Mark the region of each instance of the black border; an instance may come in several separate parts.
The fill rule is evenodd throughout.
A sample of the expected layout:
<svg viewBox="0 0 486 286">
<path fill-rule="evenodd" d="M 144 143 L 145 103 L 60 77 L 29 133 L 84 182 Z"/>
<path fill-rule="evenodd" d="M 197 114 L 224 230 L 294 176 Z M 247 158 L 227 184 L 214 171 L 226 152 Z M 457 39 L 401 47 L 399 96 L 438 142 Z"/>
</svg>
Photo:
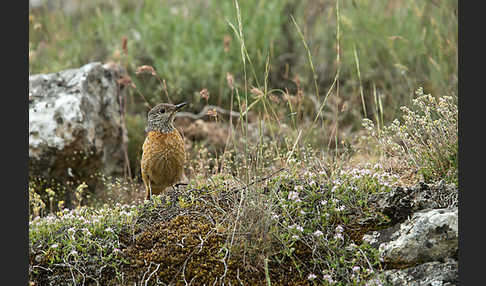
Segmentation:
<svg viewBox="0 0 486 286">
<path fill-rule="evenodd" d="M 2 247 L 6 250 L 1 257 L 4 281 L 15 281 L 6 284 L 19 285 L 28 285 L 29 250 L 28 227 L 28 72 L 29 68 L 28 57 L 28 16 L 29 6 L 28 1 L 12 1 L 2 9 L 1 25 L 3 41 L 1 45 L 2 49 L 2 100 L 0 111 L 2 124 L 1 137 L 3 155 L 0 160 L 1 172 L 3 178 L 1 191 L 4 198 L 2 202 L 1 212 L 2 222 Z"/>
<path fill-rule="evenodd" d="M 478 57 L 483 55 L 485 50 L 482 21 L 484 9 L 479 6 L 475 7 L 471 4 L 481 2 L 467 1 L 459 1 L 458 30 L 459 41 L 458 51 L 459 73 L 459 124 L 458 128 L 459 148 L 459 250 L 459 281 L 458 285 L 480 285 L 485 279 L 481 275 L 484 270 L 481 255 L 484 251 L 483 219 L 484 201 L 480 198 L 485 195 L 480 182 L 475 181 L 484 177 L 484 167 L 475 163 L 479 161 L 479 155 L 484 147 L 482 136 L 484 120 L 485 106 L 482 102 L 484 91 L 483 85 L 484 81 L 484 60 Z M 473 140 L 467 140 L 471 135 L 475 136 Z"/>
</svg>

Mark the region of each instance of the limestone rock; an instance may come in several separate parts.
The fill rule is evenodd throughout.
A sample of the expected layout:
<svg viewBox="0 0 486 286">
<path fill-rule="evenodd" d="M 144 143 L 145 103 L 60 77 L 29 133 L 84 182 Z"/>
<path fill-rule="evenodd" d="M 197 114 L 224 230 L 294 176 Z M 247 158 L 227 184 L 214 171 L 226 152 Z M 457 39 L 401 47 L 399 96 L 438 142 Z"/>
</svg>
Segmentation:
<svg viewBox="0 0 486 286">
<path fill-rule="evenodd" d="M 401 224 L 399 230 L 390 235 L 390 241 L 381 243 L 379 249 L 385 263 L 392 265 L 404 265 L 411 266 L 426 262 L 442 260 L 448 258 L 457 258 L 458 254 L 458 207 L 447 209 L 438 209 L 426 210 L 415 213 L 410 220 Z"/>
<path fill-rule="evenodd" d="M 126 133 L 123 129 L 121 99 L 124 95 L 124 89 L 117 82 L 122 73 L 118 66 L 98 63 L 90 63 L 78 69 L 72 69 L 50 74 L 41 74 L 29 76 L 29 177 L 54 178 L 59 181 L 76 178 L 81 180 L 97 172 L 101 172 L 107 175 L 123 174 L 124 158 L 124 145 L 126 141 Z"/>
<path fill-rule="evenodd" d="M 425 263 L 417 266 L 403 269 L 391 270 L 384 271 L 382 280 L 389 285 L 404 286 L 447 286 L 458 285 L 458 262 L 453 259 L 447 259 L 444 263 L 436 261 Z M 367 285 L 378 285 L 376 284 L 368 283 Z"/>
<path fill-rule="evenodd" d="M 439 208 L 444 208 L 453 207 L 458 205 L 458 188 L 451 184 L 446 184 L 443 180 L 435 184 L 428 184 L 421 182 L 415 186 L 406 188 L 398 187 L 390 192 L 377 194 L 372 198 L 370 203 L 383 213 L 389 217 L 391 221 L 396 223 L 404 221 L 407 217 L 411 216 L 414 212 L 426 209 Z"/>
</svg>

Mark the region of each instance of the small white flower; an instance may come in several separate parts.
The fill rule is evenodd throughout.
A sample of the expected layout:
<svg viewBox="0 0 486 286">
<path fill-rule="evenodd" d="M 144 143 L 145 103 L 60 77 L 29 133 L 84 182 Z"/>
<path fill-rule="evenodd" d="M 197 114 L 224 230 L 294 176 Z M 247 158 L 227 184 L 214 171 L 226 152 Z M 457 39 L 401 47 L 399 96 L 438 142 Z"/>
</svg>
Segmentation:
<svg viewBox="0 0 486 286">
<path fill-rule="evenodd" d="M 77 256 L 78 254 L 79 253 L 75 250 L 72 250 L 70 253 L 70 255 Z"/>
<path fill-rule="evenodd" d="M 352 269 L 353 272 L 359 272 L 360 270 L 360 266 L 354 266 Z"/>
<path fill-rule="evenodd" d="M 76 228 L 72 227 L 68 229 L 68 233 L 71 234 L 75 233 L 75 229 Z"/>
<path fill-rule="evenodd" d="M 312 281 L 313 280 L 317 278 L 318 277 L 314 274 L 312 273 L 308 275 L 307 279 Z"/>
<path fill-rule="evenodd" d="M 289 192 L 288 196 L 288 200 L 299 201 L 300 201 L 299 194 L 296 192 L 293 191 Z"/>
<path fill-rule="evenodd" d="M 339 179 L 335 179 L 337 180 L 334 180 L 331 182 L 335 185 L 340 186 L 342 185 L 342 181 Z"/>
<path fill-rule="evenodd" d="M 52 244 L 51 247 L 52 248 L 56 249 L 56 247 L 57 249 L 59 245 L 56 243 L 57 244 Z"/>
<path fill-rule="evenodd" d="M 313 180 L 308 184 L 312 187 L 314 187 L 316 184 L 317 183 Z"/>
<path fill-rule="evenodd" d="M 301 232 L 303 232 L 303 227 L 299 225 L 295 224 L 294 224 L 290 226 L 289 225 L 289 229 L 295 229 Z"/>
<path fill-rule="evenodd" d="M 319 203 L 324 206 L 325 205 L 327 204 L 327 200 L 324 200 Z"/>
<path fill-rule="evenodd" d="M 82 230 L 85 235 L 88 236 L 92 236 L 91 232 L 86 228 L 83 228 Z"/>
<path fill-rule="evenodd" d="M 339 240 L 344 240 L 344 238 L 342 234 L 343 233 L 337 233 L 334 235 L 334 239 Z"/>
<path fill-rule="evenodd" d="M 131 215 L 129 214 L 131 213 L 124 210 L 120 212 L 120 215 L 125 216 Z"/>
<path fill-rule="evenodd" d="M 105 229 L 105 232 L 112 232 L 113 233 L 114 232 L 112 228 L 110 227 L 109 227 Z"/>
<path fill-rule="evenodd" d="M 303 190 L 303 186 L 299 185 L 300 186 L 295 186 L 294 189 L 296 191 L 302 191 Z"/>
<path fill-rule="evenodd" d="M 298 240 L 300 237 L 297 235 L 292 235 L 292 237 L 290 237 L 294 240 Z"/>
<path fill-rule="evenodd" d="M 342 205 L 338 207 L 337 206 L 336 211 L 340 212 L 344 210 L 346 208 L 344 207 L 346 206 Z"/>
<path fill-rule="evenodd" d="M 73 172 L 72 174 L 72 170 L 69 166 L 67 169 L 67 172 L 70 177 L 74 177 Z"/>
<path fill-rule="evenodd" d="M 301 210 L 300 213 L 301 215 L 305 215 L 307 213 L 305 211 Z"/>
<path fill-rule="evenodd" d="M 332 277 L 330 276 L 332 275 L 326 274 L 323 276 L 323 279 L 327 281 L 327 282 L 331 284 L 335 282 L 334 281 Z"/>
<path fill-rule="evenodd" d="M 323 235 L 323 232 L 319 230 L 316 230 L 313 234 L 314 236 L 319 237 Z"/>
</svg>

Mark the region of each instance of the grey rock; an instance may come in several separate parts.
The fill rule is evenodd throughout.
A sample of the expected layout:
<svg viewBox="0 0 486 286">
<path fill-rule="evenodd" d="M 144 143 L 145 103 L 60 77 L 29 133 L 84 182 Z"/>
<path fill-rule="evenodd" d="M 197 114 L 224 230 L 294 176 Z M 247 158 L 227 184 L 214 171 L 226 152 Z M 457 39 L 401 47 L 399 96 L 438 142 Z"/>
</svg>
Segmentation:
<svg viewBox="0 0 486 286">
<path fill-rule="evenodd" d="M 443 263 L 437 261 L 425 263 L 417 266 L 404 269 L 384 271 L 382 280 L 385 285 L 410 286 L 450 286 L 458 284 L 458 262 L 453 259 L 449 259 Z"/>
<path fill-rule="evenodd" d="M 124 95 L 124 90 L 117 82 L 122 73 L 121 69 L 113 65 L 103 65 L 99 63 L 90 63 L 78 69 L 72 69 L 50 74 L 41 74 L 29 76 L 29 177 L 54 178 L 60 181 L 74 178 L 83 179 L 97 172 L 101 172 L 107 175 L 117 175 L 123 173 L 124 159 L 124 150 L 127 132 L 123 129 L 121 99 Z"/>
<path fill-rule="evenodd" d="M 367 243 L 371 246 L 375 248 L 377 248 L 383 243 L 388 242 L 392 240 L 391 238 L 394 233 L 400 229 L 400 224 L 397 224 L 392 227 L 388 228 L 378 231 L 373 231 L 370 233 L 364 235 L 362 239 L 363 241 Z"/>
<path fill-rule="evenodd" d="M 370 200 L 370 204 L 374 205 L 376 209 L 389 217 L 394 224 L 405 220 L 415 212 L 426 209 L 439 208 L 444 208 L 453 207 L 458 205 L 458 189 L 452 184 L 447 184 L 443 181 L 433 184 L 420 183 L 415 186 L 404 188 L 398 187 L 391 191 L 386 193 L 375 194 Z"/>
<path fill-rule="evenodd" d="M 426 210 L 415 213 L 411 219 L 401 224 L 399 229 L 389 236 L 390 241 L 380 243 L 379 250 L 385 263 L 396 265 L 416 265 L 421 263 L 435 261 L 447 258 L 457 258 L 458 252 L 458 209 L 457 207 L 448 209 L 438 209 Z"/>
</svg>

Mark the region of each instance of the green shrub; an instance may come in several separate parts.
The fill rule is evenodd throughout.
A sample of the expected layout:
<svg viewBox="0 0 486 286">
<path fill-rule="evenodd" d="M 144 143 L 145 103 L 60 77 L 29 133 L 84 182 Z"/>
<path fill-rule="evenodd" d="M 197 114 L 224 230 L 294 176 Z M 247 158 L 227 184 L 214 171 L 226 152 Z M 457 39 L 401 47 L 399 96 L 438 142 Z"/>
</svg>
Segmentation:
<svg viewBox="0 0 486 286">
<path fill-rule="evenodd" d="M 388 156 L 397 156 L 406 164 L 416 169 L 422 175 L 426 181 L 432 181 L 444 179 L 448 182 L 458 184 L 458 118 L 457 97 L 451 96 L 444 96 L 437 98 L 423 93 L 423 89 L 419 88 L 416 93 L 417 97 L 412 100 L 414 109 L 402 106 L 403 118 L 402 122 L 396 119 L 389 125 L 384 127 L 383 130 L 375 129 L 372 120 L 365 119 L 363 124 L 379 142 L 381 150 Z"/>
</svg>

